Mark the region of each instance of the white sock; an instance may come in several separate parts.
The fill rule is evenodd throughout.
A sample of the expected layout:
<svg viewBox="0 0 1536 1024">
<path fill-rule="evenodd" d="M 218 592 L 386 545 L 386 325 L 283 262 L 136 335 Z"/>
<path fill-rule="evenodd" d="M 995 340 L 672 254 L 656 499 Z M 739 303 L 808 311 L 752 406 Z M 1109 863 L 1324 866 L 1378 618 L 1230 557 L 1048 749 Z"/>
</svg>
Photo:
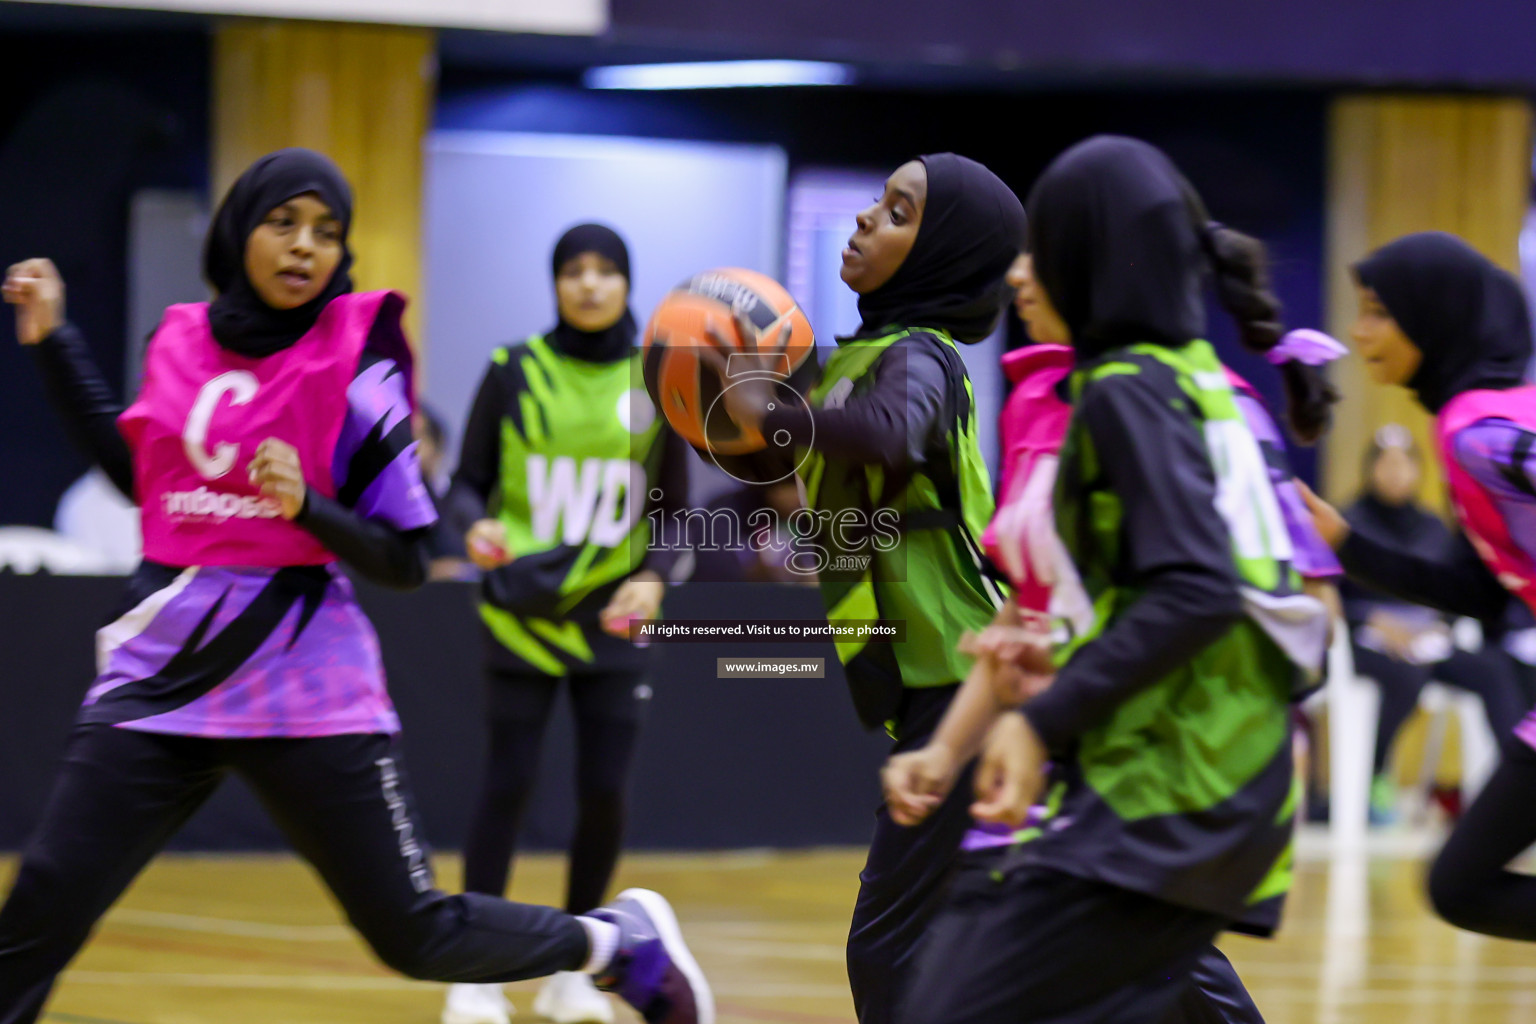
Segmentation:
<svg viewBox="0 0 1536 1024">
<path fill-rule="evenodd" d="M 593 917 L 577 916 L 577 921 L 585 928 L 589 941 L 590 952 L 588 960 L 581 968 L 581 972 L 591 975 L 600 974 L 608 968 L 617 950 L 620 939 L 620 930 L 617 925 Z"/>
</svg>

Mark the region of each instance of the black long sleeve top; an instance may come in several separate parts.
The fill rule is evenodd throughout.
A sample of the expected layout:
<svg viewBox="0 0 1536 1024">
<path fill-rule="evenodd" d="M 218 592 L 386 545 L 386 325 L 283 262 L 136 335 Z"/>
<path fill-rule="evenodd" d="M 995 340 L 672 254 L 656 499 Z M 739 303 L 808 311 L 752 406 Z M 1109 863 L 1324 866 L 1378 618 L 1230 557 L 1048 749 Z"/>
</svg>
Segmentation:
<svg viewBox="0 0 1536 1024">
<path fill-rule="evenodd" d="M 75 446 L 106 473 L 118 489 L 132 500 L 137 500 L 131 452 L 116 423 L 124 408 L 98 369 L 83 336 L 67 322 L 31 349 L 50 398 Z M 426 578 L 425 530 L 399 531 L 382 522 L 365 518 L 346 505 L 310 489 L 296 522 L 365 578 L 389 587 L 410 588 L 420 585 Z M 354 465 L 385 467 L 402 452 L 394 451 L 353 459 Z M 384 435 L 364 442 L 397 447 L 410 439 Z M 366 491 L 366 485 L 348 487 L 348 493 L 359 495 Z M 366 356 L 360 369 L 373 360 Z"/>
<path fill-rule="evenodd" d="M 1118 497 L 1123 514 L 1115 584 L 1139 594 L 1099 637 L 1079 648 L 1050 688 L 1024 705 L 1024 713 L 1050 750 L 1060 750 L 1081 733 L 1108 718 L 1117 706 L 1177 668 L 1196 652 L 1216 641 L 1245 614 L 1229 529 L 1215 506 L 1216 483 L 1206 445 L 1195 422 L 1172 403 L 1183 396 L 1172 372 L 1156 365 L 1139 374 L 1105 377 L 1086 390 L 1075 412 L 1092 445 L 1101 487 Z"/>
</svg>

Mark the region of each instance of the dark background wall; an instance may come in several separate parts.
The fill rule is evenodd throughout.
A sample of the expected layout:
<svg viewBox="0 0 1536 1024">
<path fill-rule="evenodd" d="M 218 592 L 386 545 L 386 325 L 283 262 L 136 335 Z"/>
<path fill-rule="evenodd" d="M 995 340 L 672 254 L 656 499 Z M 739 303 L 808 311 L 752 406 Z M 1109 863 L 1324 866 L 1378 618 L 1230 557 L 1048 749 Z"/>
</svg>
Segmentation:
<svg viewBox="0 0 1536 1024">
<path fill-rule="evenodd" d="M 985 67 L 1024 78 L 1081 80 L 1086 77 L 1130 80 L 1206 78 L 1228 81 L 1299 82 L 1345 85 L 1529 86 L 1536 83 L 1529 42 L 1536 36 L 1536 8 L 1523 0 L 1295 0 L 1283 4 L 1235 0 L 1075 0 L 1067 4 L 1010 0 L 949 0 L 940 7 L 924 0 L 779 0 L 771 4 L 693 0 L 610 0 L 613 42 L 706 48 L 730 45 L 756 52 L 867 61 L 898 76 L 931 73 L 931 68 Z"/>
<path fill-rule="evenodd" d="M 867 844 L 878 799 L 877 771 L 890 740 L 860 730 L 830 644 L 657 644 L 655 648 L 650 699 L 637 756 L 628 842 L 633 848 L 690 849 Z M 408 595 L 359 585 L 361 600 L 380 636 L 391 689 L 403 722 L 405 757 L 430 841 L 444 849 L 462 846 L 485 757 L 479 632 L 468 584 L 432 584 Z M 0 669 L 0 850 L 19 847 L 38 819 L 77 709 L 93 675 L 93 631 L 115 614 L 123 589 L 122 579 L 0 575 L 0 623 L 37 623 L 37 629 L 8 629 Z M 825 614 L 815 589 L 787 585 L 683 585 L 668 596 L 667 615 L 676 620 L 729 618 L 814 619 Z M 525 840 L 533 848 L 564 847 L 574 818 L 573 731 L 563 699 L 544 747 L 542 779 L 526 821 Z M 284 842 L 242 783 L 231 778 L 178 836 L 174 848 L 208 850 L 278 848 Z M 793 681 L 716 679 L 716 656 L 825 657 L 827 679 Z"/>
<path fill-rule="evenodd" d="M 129 197 L 140 188 L 206 188 L 208 142 L 208 41 L 204 32 L 116 31 L 109 33 L 0 31 L 0 87 L 9 99 L 0 109 L 0 196 L 5 196 L 0 225 L 0 269 L 28 256 L 48 256 L 57 263 L 66 281 L 68 315 L 82 328 L 110 382 L 121 387 L 125 341 Z M 0 523 L 51 523 L 58 496 L 87 467 L 65 441 L 42 393 L 28 356 L 15 345 L 13 319 L 7 308 L 0 319 L 0 480 Z"/>
</svg>

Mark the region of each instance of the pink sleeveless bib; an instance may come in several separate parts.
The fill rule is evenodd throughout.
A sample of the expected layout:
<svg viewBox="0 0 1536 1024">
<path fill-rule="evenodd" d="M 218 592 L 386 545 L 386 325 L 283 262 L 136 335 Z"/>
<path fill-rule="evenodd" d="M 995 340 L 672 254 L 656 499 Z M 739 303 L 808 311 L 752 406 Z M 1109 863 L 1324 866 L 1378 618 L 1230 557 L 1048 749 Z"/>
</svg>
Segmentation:
<svg viewBox="0 0 1536 1024">
<path fill-rule="evenodd" d="M 261 441 L 274 437 L 296 447 L 307 485 L 333 498 L 332 461 L 347 409 L 347 391 L 376 320 L 385 315 L 397 321 L 405 301 L 390 291 L 341 295 L 327 305 L 313 327 L 290 348 L 263 358 L 249 358 L 222 348 L 211 334 L 207 303 L 171 305 L 148 346 L 141 394 L 118 420 L 131 451 L 141 512 L 145 559 L 175 566 L 230 566 L 275 567 L 331 563 L 336 558 L 304 529 L 282 518 L 276 500 L 263 496 L 250 482 L 247 469 Z"/>
<path fill-rule="evenodd" d="M 1051 485 L 1055 475 L 1041 476 L 1032 487 L 1030 482 L 1043 457 L 1054 457 L 1062 444 L 1071 415 L 1071 407 L 1056 395 L 1056 386 L 1072 370 L 1074 355 L 1070 346 L 1032 345 L 1005 354 L 1001 362 L 1007 377 L 1014 386 L 999 417 L 1001 456 L 998 509 L 982 536 L 982 546 L 992 560 L 1008 572 L 1021 608 L 1044 612 L 1050 601 L 1050 586 L 1034 578 L 1028 564 L 1028 545 L 1020 534 L 1028 531 L 1030 522 L 1052 522 Z M 1018 546 L 1013 558 L 1002 550 L 1005 544 Z M 1022 565 L 1022 574 L 1009 567 Z"/>
<path fill-rule="evenodd" d="M 1458 519 L 1483 560 L 1507 588 L 1536 610 L 1536 567 L 1512 538 L 1492 494 L 1460 465 L 1455 456 L 1455 439 L 1462 430 L 1484 419 L 1505 419 L 1527 429 L 1536 429 L 1536 386 L 1523 386 L 1507 390 L 1474 390 L 1459 394 L 1444 407 L 1437 418 L 1437 437 L 1452 499 Z"/>
</svg>

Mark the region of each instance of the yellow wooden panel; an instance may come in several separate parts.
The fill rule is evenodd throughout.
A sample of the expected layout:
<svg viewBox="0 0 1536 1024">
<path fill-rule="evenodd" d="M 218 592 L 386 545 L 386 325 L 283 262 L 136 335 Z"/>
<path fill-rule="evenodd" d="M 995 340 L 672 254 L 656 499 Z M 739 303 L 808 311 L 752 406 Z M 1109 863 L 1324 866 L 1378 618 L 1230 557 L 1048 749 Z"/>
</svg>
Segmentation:
<svg viewBox="0 0 1536 1024">
<path fill-rule="evenodd" d="M 1331 112 L 1328 171 L 1327 295 L 1329 328 L 1346 338 L 1357 305 L 1349 267 L 1371 250 L 1411 231 L 1440 230 L 1456 234 L 1509 270 L 1518 268 L 1518 237 L 1530 199 L 1532 149 L 1530 104 L 1522 99 L 1501 97 L 1370 95 L 1337 99 Z M 1362 486 L 1363 454 L 1377 428 L 1392 421 L 1409 427 L 1428 456 L 1421 498 L 1427 506 L 1446 512 L 1448 508 L 1428 416 L 1405 390 L 1372 384 L 1354 354 L 1337 363 L 1333 375 L 1344 396 L 1325 450 L 1324 481 L 1327 496 L 1340 503 L 1352 500 Z M 1407 762 L 1413 762 L 1420 730 L 1409 728 L 1401 744 Z"/>
<path fill-rule="evenodd" d="M 1507 268 L 1516 268 L 1519 231 L 1530 196 L 1531 156 L 1530 103 L 1520 98 L 1471 96 L 1375 95 L 1340 97 L 1331 110 L 1328 174 L 1327 304 L 1330 329 L 1345 338 L 1357 307 L 1349 266 L 1374 248 L 1411 231 L 1436 230 L 1454 232 Z M 1376 429 L 1389 421 L 1407 425 L 1427 452 L 1434 452 L 1428 418 L 1405 390 L 1383 388 L 1370 383 L 1359 360 L 1352 356 L 1336 364 L 1335 378 L 1345 396 L 1326 446 L 1324 481 L 1326 493 L 1336 501 L 1348 501 L 1360 490 L 1363 453 Z M 1428 506 L 1446 509 L 1437 459 L 1429 458 L 1422 495 Z"/>
<path fill-rule="evenodd" d="M 434 92 L 435 35 L 430 30 L 366 25 L 241 20 L 220 25 L 215 39 L 213 157 L 215 191 L 220 197 L 243 169 L 262 154 L 291 145 L 318 149 L 333 158 L 354 186 L 355 206 L 351 242 L 355 257 L 354 278 L 359 289 L 394 288 L 412 297 L 406 325 L 416 340 L 421 322 L 421 237 L 422 139 L 428 127 Z"/>
</svg>

